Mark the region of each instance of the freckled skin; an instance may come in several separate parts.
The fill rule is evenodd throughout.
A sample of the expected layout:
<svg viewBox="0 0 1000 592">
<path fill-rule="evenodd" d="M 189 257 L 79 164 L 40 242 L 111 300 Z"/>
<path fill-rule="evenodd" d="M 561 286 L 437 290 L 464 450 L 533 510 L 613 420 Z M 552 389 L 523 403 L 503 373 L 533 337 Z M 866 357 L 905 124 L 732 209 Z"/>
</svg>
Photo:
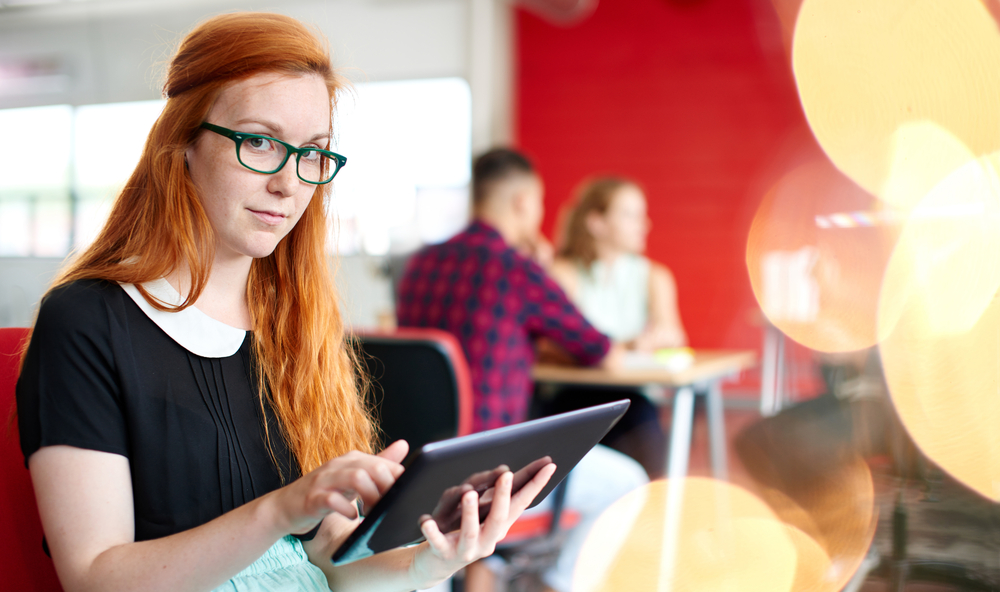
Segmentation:
<svg viewBox="0 0 1000 592">
<path fill-rule="evenodd" d="M 296 224 L 316 190 L 316 186 L 302 181 L 297 177 L 294 154 L 281 170 L 269 176 L 246 169 L 237 159 L 234 141 L 204 129 L 186 154 L 190 175 L 199 192 L 208 217 L 217 235 L 216 262 L 245 258 L 267 257 Z M 257 75 L 227 87 L 210 110 L 205 121 L 236 131 L 273 136 L 298 147 L 307 146 L 328 148 L 331 102 L 323 79 L 316 75 L 294 76 L 270 73 Z"/>
</svg>

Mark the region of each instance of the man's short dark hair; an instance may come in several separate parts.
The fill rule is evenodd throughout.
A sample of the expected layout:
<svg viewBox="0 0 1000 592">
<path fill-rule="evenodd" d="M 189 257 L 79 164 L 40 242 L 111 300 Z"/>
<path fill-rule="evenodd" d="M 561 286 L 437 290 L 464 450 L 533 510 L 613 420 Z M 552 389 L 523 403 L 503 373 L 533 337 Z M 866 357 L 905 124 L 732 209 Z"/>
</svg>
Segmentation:
<svg viewBox="0 0 1000 592">
<path fill-rule="evenodd" d="M 533 164 L 522 154 L 509 148 L 495 148 L 479 156 L 473 161 L 472 172 L 472 198 L 474 207 L 483 204 L 490 194 L 495 184 L 517 176 L 532 176 L 536 174 Z"/>
</svg>

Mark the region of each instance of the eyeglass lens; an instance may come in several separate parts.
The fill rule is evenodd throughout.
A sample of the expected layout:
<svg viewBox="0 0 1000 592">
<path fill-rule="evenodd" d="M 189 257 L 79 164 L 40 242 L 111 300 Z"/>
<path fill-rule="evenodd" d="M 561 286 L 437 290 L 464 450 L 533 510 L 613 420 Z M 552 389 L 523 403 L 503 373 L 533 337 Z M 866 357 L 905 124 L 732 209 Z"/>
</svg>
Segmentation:
<svg viewBox="0 0 1000 592">
<path fill-rule="evenodd" d="M 258 171 L 268 173 L 276 172 L 286 158 L 287 148 L 280 143 L 257 137 L 251 137 L 243 139 L 238 148 L 238 157 L 245 166 Z M 326 155 L 316 151 L 309 151 L 298 154 L 298 175 L 305 181 L 316 183 L 323 182 L 331 178 L 337 171 L 337 162 Z"/>
</svg>

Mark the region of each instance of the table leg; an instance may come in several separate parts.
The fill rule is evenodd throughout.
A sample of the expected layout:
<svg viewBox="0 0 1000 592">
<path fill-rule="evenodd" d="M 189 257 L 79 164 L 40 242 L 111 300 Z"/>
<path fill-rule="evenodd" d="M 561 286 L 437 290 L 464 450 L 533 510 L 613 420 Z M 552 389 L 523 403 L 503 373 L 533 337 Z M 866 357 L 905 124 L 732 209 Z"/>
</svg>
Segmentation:
<svg viewBox="0 0 1000 592">
<path fill-rule="evenodd" d="M 775 414 L 777 403 L 777 382 L 780 372 L 777 368 L 778 364 L 778 331 L 769 324 L 764 328 L 763 358 L 761 366 L 761 389 L 760 412 L 762 416 L 767 417 Z"/>
<path fill-rule="evenodd" d="M 684 481 L 688 466 L 693 418 L 694 392 L 690 385 L 676 389 L 672 411 L 671 437 L 667 473 L 668 479 L 667 483 L 668 487 L 658 588 L 658 592 L 671 592 L 683 503 Z"/>
<path fill-rule="evenodd" d="M 724 414 L 724 408 L 720 381 L 716 380 L 709 385 L 706 402 L 711 462 L 714 476 L 718 480 L 728 480 L 726 437 Z"/>
<path fill-rule="evenodd" d="M 667 472 L 668 479 L 678 479 L 686 477 L 690 452 L 691 436 L 693 419 L 694 392 L 692 386 L 684 386 L 676 389 L 672 410 L 672 420 Z"/>
<path fill-rule="evenodd" d="M 783 409 L 789 401 L 790 386 L 786 372 L 786 364 L 791 365 L 791 361 L 787 359 L 786 350 L 786 340 L 784 334 L 777 330 L 777 358 L 776 369 L 774 407 L 771 415 L 775 415 Z"/>
</svg>

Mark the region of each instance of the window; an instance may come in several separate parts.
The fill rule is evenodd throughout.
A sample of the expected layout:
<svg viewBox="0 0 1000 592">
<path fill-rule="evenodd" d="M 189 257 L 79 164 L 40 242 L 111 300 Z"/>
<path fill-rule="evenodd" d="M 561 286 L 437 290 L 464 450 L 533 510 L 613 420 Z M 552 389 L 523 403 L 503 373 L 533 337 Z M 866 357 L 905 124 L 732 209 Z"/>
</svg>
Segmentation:
<svg viewBox="0 0 1000 592">
<path fill-rule="evenodd" d="M 348 165 L 333 182 L 333 243 L 341 254 L 401 252 L 449 238 L 464 226 L 468 217 L 467 188 L 470 176 L 471 98 L 467 83 L 459 78 L 357 84 L 340 99 L 335 117 L 334 149 L 348 157 Z M 67 105 L 0 110 L 0 136 L 8 140 L 0 145 L 0 256 L 63 256 L 90 243 L 104 224 L 112 201 L 138 162 L 149 130 L 164 107 L 164 100 L 71 107 Z"/>
<path fill-rule="evenodd" d="M 5 141 L 0 143 L 0 255 L 29 256 L 62 256 L 68 251 L 70 244 L 69 228 L 71 219 L 69 181 L 72 122 L 72 109 L 67 105 L 32 108 L 0 110 L 0 135 Z"/>
<path fill-rule="evenodd" d="M 467 82 L 458 78 L 356 84 L 354 93 L 348 93 L 339 100 L 335 120 L 335 150 L 348 157 L 348 164 L 334 181 L 333 207 L 336 214 L 334 233 L 339 252 L 345 254 L 361 252 L 378 255 L 411 250 L 425 243 L 441 242 L 461 230 L 468 221 L 469 211 L 468 186 L 471 160 L 471 95 Z"/>
<path fill-rule="evenodd" d="M 0 145 L 0 256 L 64 256 L 73 248 L 84 246 L 92 240 L 105 220 L 110 203 L 137 163 L 148 131 L 163 107 L 164 101 L 139 102 L 73 107 L 65 105 L 20 109 L 0 110 L 0 136 L 11 140 Z"/>
</svg>

